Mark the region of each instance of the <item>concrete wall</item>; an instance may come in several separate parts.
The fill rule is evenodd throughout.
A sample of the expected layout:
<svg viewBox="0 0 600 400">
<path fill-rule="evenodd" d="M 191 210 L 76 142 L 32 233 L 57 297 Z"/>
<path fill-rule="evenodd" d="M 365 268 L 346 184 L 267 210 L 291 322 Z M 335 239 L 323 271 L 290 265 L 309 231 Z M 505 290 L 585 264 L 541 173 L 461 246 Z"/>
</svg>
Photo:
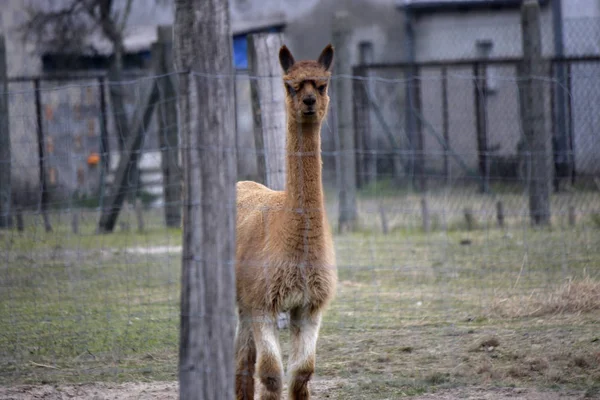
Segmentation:
<svg viewBox="0 0 600 400">
<path fill-rule="evenodd" d="M 381 62 L 391 62 L 402 60 L 403 34 L 402 15 L 396 10 L 394 0 L 310 0 L 293 4 L 276 0 L 253 1 L 249 0 L 236 0 L 231 2 L 231 19 L 234 32 L 286 22 L 286 41 L 297 59 L 315 58 L 331 39 L 331 22 L 335 11 L 346 9 L 351 15 L 353 37 L 351 43 L 354 64 L 358 61 L 358 43 L 367 40 L 373 42 L 375 60 Z M 68 82 L 48 87 L 43 97 L 44 109 L 48 106 L 56 113 L 55 121 L 44 122 L 54 147 L 53 154 L 49 154 L 48 162 L 57 168 L 61 187 L 69 190 L 77 186 L 84 169 L 85 183 L 97 181 L 96 170 L 88 168 L 83 159 L 91 151 L 96 151 L 97 138 L 86 140 L 86 149 L 80 151 L 82 160 L 77 157 L 78 152 L 68 152 L 80 123 L 74 120 L 70 122 L 59 116 L 70 110 L 74 104 L 70 101 L 54 101 L 56 97 L 74 97 L 65 93 L 78 89 L 68 88 Z M 11 84 L 11 134 L 13 146 L 14 178 L 15 186 L 23 186 L 35 191 L 39 182 L 39 172 L 37 160 L 37 145 L 34 95 L 30 83 L 20 84 Z M 41 74 L 41 52 L 31 43 L 23 45 L 13 28 L 25 18 L 23 6 L 30 0 L 3 0 L 0 31 L 7 35 L 7 49 L 9 56 L 9 76 Z M 143 49 L 155 40 L 156 24 L 173 24 L 173 5 L 146 0 L 135 0 L 126 31 L 125 46 L 132 51 Z M 241 75 L 237 81 L 236 93 L 237 105 L 238 144 L 241 151 L 239 164 L 240 178 L 253 178 L 256 174 L 256 161 L 248 80 Z M 324 132 L 324 149 L 334 150 L 334 125 L 328 125 Z M 156 134 L 153 126 L 143 147 L 147 152 L 158 148 Z M 110 45 L 98 36 L 89 39 L 102 51 L 110 51 Z M 128 116 L 132 116 L 135 105 L 136 83 L 126 92 L 134 98 L 128 105 Z M 117 149 L 115 138 L 111 134 L 110 141 L 111 152 Z M 108 113 L 109 132 L 115 132 L 112 128 L 112 114 Z M 327 166 L 333 167 L 333 157 L 328 157 Z M 123 3 L 115 2 L 117 8 Z"/>
<path fill-rule="evenodd" d="M 489 58 L 518 57 L 522 55 L 522 43 L 519 8 L 509 10 L 424 13 L 416 18 L 415 29 L 416 60 L 421 62 L 480 58 L 476 44 L 478 40 L 490 40 L 493 44 Z M 587 63 L 574 66 L 571 71 L 572 87 L 571 95 L 576 169 L 582 173 L 600 173 L 600 141 L 594 139 L 599 136 L 600 102 L 595 78 L 600 72 L 600 65 Z M 515 154 L 520 135 L 517 83 L 514 67 L 493 66 L 487 70 L 494 89 L 487 99 L 488 136 L 490 146 L 496 148 L 500 157 Z M 451 143 L 456 151 L 461 153 L 470 166 L 477 167 L 476 142 L 473 77 L 472 70 L 453 71 L 449 74 L 450 118 L 450 131 Z M 593 0 L 563 0 L 565 56 L 600 55 L 600 2 Z M 435 74 L 426 79 L 423 85 L 423 109 L 431 123 L 441 130 L 440 119 L 441 102 L 439 92 L 439 76 Z M 542 12 L 542 50 L 544 55 L 551 57 L 554 53 L 552 16 L 550 7 L 543 7 Z M 426 149 L 436 153 L 439 149 L 436 141 L 425 131 Z M 548 81 L 547 88 L 548 92 L 546 108 L 548 117 L 547 129 L 552 129 L 549 95 L 552 81 Z"/>
<path fill-rule="evenodd" d="M 417 61 L 472 59 L 479 57 L 476 44 L 478 40 L 491 40 L 494 44 L 489 56 L 493 58 L 500 57 L 519 57 L 522 53 L 522 45 L 519 8 L 505 10 L 476 10 L 460 12 L 446 12 L 426 13 L 416 17 L 415 32 L 416 56 Z M 543 7 L 542 12 L 542 50 L 545 55 L 553 55 L 552 16 L 549 7 Z"/>
<path fill-rule="evenodd" d="M 22 193 L 21 198 L 33 201 L 24 191 L 33 192 L 38 190 L 39 182 L 39 170 L 36 156 L 37 152 L 36 124 L 33 90 L 32 83 L 10 83 L 8 87 L 9 92 L 9 110 L 12 160 L 13 166 L 12 171 L 13 193 Z M 8 75 L 12 77 L 18 75 L 36 74 L 40 67 L 40 59 L 36 55 L 35 46 L 29 43 L 23 43 L 15 28 L 24 21 L 23 0 L 3 0 L 0 9 L 0 35 L 4 35 L 6 43 Z"/>
<path fill-rule="evenodd" d="M 574 140 L 575 166 L 577 171 L 592 174 L 600 174 L 600 114 L 600 85 L 597 80 L 600 75 L 600 65 L 596 63 L 580 63 L 571 67 L 571 99 Z M 596 0 L 563 0 L 564 37 L 565 55 L 570 56 L 600 55 L 600 2 Z"/>
</svg>

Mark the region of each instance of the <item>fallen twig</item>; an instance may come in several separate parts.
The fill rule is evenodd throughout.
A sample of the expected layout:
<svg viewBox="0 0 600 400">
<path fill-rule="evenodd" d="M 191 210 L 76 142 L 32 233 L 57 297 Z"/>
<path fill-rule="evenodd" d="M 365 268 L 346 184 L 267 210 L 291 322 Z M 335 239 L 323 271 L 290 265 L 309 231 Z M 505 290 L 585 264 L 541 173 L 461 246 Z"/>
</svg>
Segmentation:
<svg viewBox="0 0 600 400">
<path fill-rule="evenodd" d="M 38 363 L 31 361 L 30 362 L 31 364 L 37 367 L 47 368 L 54 369 L 60 369 L 59 367 L 43 364 Z"/>
</svg>

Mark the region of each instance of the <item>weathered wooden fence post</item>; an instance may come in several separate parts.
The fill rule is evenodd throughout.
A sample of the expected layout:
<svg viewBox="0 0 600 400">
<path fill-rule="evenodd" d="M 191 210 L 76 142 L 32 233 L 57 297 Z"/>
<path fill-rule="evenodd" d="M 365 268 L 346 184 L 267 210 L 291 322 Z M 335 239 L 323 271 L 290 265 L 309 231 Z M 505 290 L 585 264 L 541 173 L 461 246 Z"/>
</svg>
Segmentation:
<svg viewBox="0 0 600 400">
<path fill-rule="evenodd" d="M 173 82 L 172 39 L 172 26 L 158 26 L 157 31 L 158 42 L 153 46 L 152 51 L 156 51 L 156 65 L 157 83 L 159 90 L 158 116 L 159 130 L 159 143 L 161 150 L 161 166 L 163 178 L 163 190 L 165 221 L 167 227 L 180 227 L 181 221 L 181 208 L 182 182 L 181 169 L 179 161 L 179 145 L 177 111 L 177 94 Z"/>
<path fill-rule="evenodd" d="M 549 225 L 551 219 L 550 198 L 552 179 L 552 157 L 550 129 L 546 129 L 546 106 L 544 85 L 548 84 L 541 78 L 548 76 L 549 66 L 542 56 L 542 50 L 540 20 L 540 8 L 537 0 L 526 0 L 521 7 L 521 20 L 524 60 L 521 67 L 520 88 L 521 114 L 527 161 L 530 166 L 530 177 L 528 182 L 530 217 L 533 225 Z"/>
<path fill-rule="evenodd" d="M 46 232 L 52 232 L 52 228 L 48 214 L 49 193 L 47 188 L 45 150 L 45 142 L 44 129 L 42 115 L 41 88 L 39 79 L 34 79 L 34 91 L 36 114 L 37 129 L 39 173 L 39 181 L 41 195 L 40 204 L 40 208 Z"/>
<path fill-rule="evenodd" d="M 339 232 L 351 231 L 355 229 L 357 224 L 356 171 L 355 137 L 353 132 L 352 105 L 352 81 L 349 77 L 352 73 L 350 47 L 349 39 L 351 34 L 349 20 L 349 14 L 345 12 L 339 12 L 334 15 L 333 26 L 333 44 L 336 53 L 334 70 L 336 76 L 333 81 L 334 87 L 334 95 L 337 119 L 338 155 L 341 159 L 340 168 L 337 172 L 339 183 L 339 205 L 338 228 Z"/>
<path fill-rule="evenodd" d="M 371 127 L 370 117 L 371 109 L 370 96 L 372 96 L 373 89 L 369 76 L 369 70 L 365 66 L 373 63 L 373 43 L 366 41 L 359 43 L 359 67 L 354 69 L 354 74 L 358 79 L 353 80 L 353 118 L 355 135 L 355 139 L 357 171 L 357 189 L 363 186 L 376 181 L 377 177 L 377 142 L 376 137 Z"/>
<path fill-rule="evenodd" d="M 472 231 L 474 229 L 476 222 L 474 216 L 473 211 L 471 207 L 465 207 L 463 211 L 464 211 L 464 215 L 465 219 L 466 227 L 468 231 Z"/>
<path fill-rule="evenodd" d="M 9 106 L 7 65 L 5 41 L 4 36 L 0 36 L 0 229 L 10 227 L 11 213 L 12 194 L 11 181 L 11 148 L 9 126 Z"/>
<path fill-rule="evenodd" d="M 236 172 L 234 82 L 229 6 L 228 0 L 177 0 L 175 11 L 175 38 L 174 43 L 176 70 L 182 72 L 179 76 L 179 119 L 183 148 L 184 194 L 182 275 L 179 368 L 180 399 L 219 399 L 232 400 L 234 396 L 234 339 L 236 322 L 235 311 L 235 188 Z"/>
<path fill-rule="evenodd" d="M 16 219 L 17 229 L 19 232 L 23 232 L 24 230 L 24 223 L 22 211 L 21 207 L 18 205 L 15 206 L 16 210 L 15 209 Z"/>
<path fill-rule="evenodd" d="M 444 144 L 443 163 L 443 167 L 445 182 L 446 185 L 450 185 L 451 181 L 451 168 L 449 160 L 449 152 L 448 148 L 450 148 L 449 127 L 449 115 L 448 92 L 448 76 L 447 67 L 443 67 L 441 72 L 442 98 L 442 131 Z"/>
<path fill-rule="evenodd" d="M 113 231 L 124 200 L 130 187 L 129 181 L 132 171 L 137 169 L 138 160 L 140 156 L 140 150 L 143 137 L 150 122 L 158 96 L 158 88 L 155 82 L 151 81 L 142 93 L 142 108 L 137 108 L 132 120 L 132 124 L 131 131 L 128 136 L 115 173 L 111 190 L 104 200 L 98 227 L 98 233 L 108 233 Z"/>
<path fill-rule="evenodd" d="M 496 204 L 497 218 L 497 222 L 499 227 L 502 228 L 504 227 L 505 218 L 504 207 L 502 200 L 498 200 Z"/>
<path fill-rule="evenodd" d="M 486 90 L 487 82 L 486 75 L 487 68 L 486 64 L 476 63 L 473 65 L 474 85 L 474 102 L 477 138 L 478 165 L 480 176 L 480 189 L 481 193 L 489 193 L 489 160 L 488 162 L 489 153 L 487 121 L 487 109 Z"/>
<path fill-rule="evenodd" d="M 248 35 L 248 64 L 249 68 L 255 143 L 257 155 L 257 170 L 259 179 L 268 187 L 274 190 L 284 190 L 286 178 L 285 164 L 286 140 L 286 117 L 284 89 L 282 83 L 282 73 L 278 55 L 280 49 L 283 44 L 283 33 L 260 33 Z M 278 328 L 283 329 L 289 326 L 289 318 L 287 313 L 283 313 L 278 316 Z"/>
<path fill-rule="evenodd" d="M 278 61 L 278 52 L 283 44 L 283 35 L 279 33 L 262 33 L 249 35 L 248 40 L 248 64 L 250 75 L 250 85 L 252 98 L 255 144 L 256 142 L 258 176 L 266 186 L 274 190 L 284 190 L 286 177 L 285 164 L 286 138 L 285 134 L 286 130 L 285 102 L 281 68 Z"/>
<path fill-rule="evenodd" d="M 138 232 L 142 233 L 145 229 L 145 227 L 143 211 L 144 206 L 143 205 L 141 199 L 137 198 L 135 202 L 135 211 L 138 229 Z"/>
<path fill-rule="evenodd" d="M 72 233 L 76 235 L 79 234 L 79 219 L 80 213 L 79 209 L 75 208 L 71 208 L 71 223 Z"/>
<path fill-rule="evenodd" d="M 382 233 L 386 236 L 389 232 L 389 228 L 388 219 L 386 211 L 386 208 L 383 203 L 380 203 L 378 209 L 380 217 L 382 228 Z"/>
<path fill-rule="evenodd" d="M 420 200 L 421 205 L 422 221 L 423 230 L 425 233 L 429 233 L 431 229 L 431 224 L 430 213 L 427 199 L 424 195 Z"/>
<path fill-rule="evenodd" d="M 423 125 L 422 121 L 419 117 L 422 113 L 421 85 L 420 70 L 416 66 L 412 66 L 411 79 L 408 84 L 412 94 L 410 98 L 411 104 L 412 117 L 414 121 L 413 127 L 414 131 L 410 136 L 414 162 L 413 171 L 413 187 L 420 192 L 425 192 L 427 188 L 426 163 L 426 158 L 424 144 Z"/>
<path fill-rule="evenodd" d="M 572 205 L 568 207 L 568 223 L 569 227 L 575 227 L 576 223 L 576 218 L 577 220 L 576 213 L 576 208 Z"/>
</svg>

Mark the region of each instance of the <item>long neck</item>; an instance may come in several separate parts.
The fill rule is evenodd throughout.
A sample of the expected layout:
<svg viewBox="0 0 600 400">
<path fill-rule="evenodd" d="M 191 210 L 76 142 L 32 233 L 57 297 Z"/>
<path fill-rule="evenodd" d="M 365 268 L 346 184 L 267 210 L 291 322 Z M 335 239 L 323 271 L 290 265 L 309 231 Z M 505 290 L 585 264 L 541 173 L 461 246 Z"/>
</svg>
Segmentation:
<svg viewBox="0 0 600 400">
<path fill-rule="evenodd" d="M 324 216 L 324 200 L 322 182 L 322 163 L 321 154 L 320 123 L 308 124 L 300 124 L 293 121 L 288 121 L 287 132 L 286 156 L 287 168 L 285 209 L 292 212 L 287 213 L 292 220 L 286 222 L 291 223 L 304 220 L 301 215 L 308 215 L 312 218 Z"/>
</svg>

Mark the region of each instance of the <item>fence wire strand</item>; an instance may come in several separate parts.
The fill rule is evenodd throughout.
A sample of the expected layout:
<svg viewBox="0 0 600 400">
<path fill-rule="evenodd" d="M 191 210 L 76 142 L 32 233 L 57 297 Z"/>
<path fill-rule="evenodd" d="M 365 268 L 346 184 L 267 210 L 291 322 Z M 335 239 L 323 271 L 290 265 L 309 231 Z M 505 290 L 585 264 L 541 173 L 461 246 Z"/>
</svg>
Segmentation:
<svg viewBox="0 0 600 400">
<path fill-rule="evenodd" d="M 442 342 L 457 352 L 444 362 L 462 364 L 463 330 L 477 331 L 479 323 L 492 319 L 557 316 L 564 312 L 597 311 L 600 253 L 600 165 L 597 134 L 599 104 L 597 100 L 598 62 L 570 63 L 568 69 L 569 133 L 572 137 L 575 178 L 561 175 L 558 189 L 551 192 L 551 228 L 531 227 L 528 195 L 527 152 L 523 150 L 518 84 L 515 64 L 489 65 L 485 83 L 477 82 L 472 66 L 421 67 L 418 78 L 406 80 L 404 68 L 358 67 L 355 75 L 334 77 L 352 82 L 357 165 L 359 231 L 335 236 L 339 282 L 337 297 L 323 319 L 321 376 L 341 379 L 358 367 L 347 359 L 353 351 L 369 360 L 371 379 L 390 383 L 384 372 L 377 378 L 375 364 L 392 362 L 380 353 L 376 362 L 366 353 L 379 350 L 371 338 L 381 334 L 382 346 L 399 358 L 430 351 L 409 333 L 423 334 L 423 325 L 461 340 Z M 110 83 L 91 79 L 72 84 L 43 81 L 39 91 L 42 109 L 36 109 L 31 83 L 9 83 L 14 209 L 12 229 L 0 231 L 0 327 L 0 382 L 10 383 L 36 380 L 41 369 L 46 381 L 119 380 L 127 376 L 175 379 L 178 341 L 181 229 L 165 227 L 164 208 L 182 201 L 164 202 L 163 153 L 172 149 L 155 116 L 144 132 L 139 154 L 140 180 L 130 175 L 127 200 L 113 234 L 97 234 L 97 223 L 107 195 L 116 190 L 112 185 L 119 159 L 127 155 L 119 146 L 108 92 Z M 239 179 L 256 178 L 256 157 L 265 153 L 255 148 L 249 79 L 274 79 L 240 74 L 236 74 L 237 108 L 237 148 L 209 147 L 201 151 L 238 152 Z M 333 109 L 322 130 L 323 175 L 329 221 L 335 228 L 339 211 L 336 182 L 339 165 Z M 143 108 L 143 87 L 171 75 L 122 81 L 128 121 Z M 546 128 L 554 132 L 552 93 L 560 83 L 554 77 L 532 77 L 547 90 Z M 43 131 L 44 166 L 49 200 L 44 210 L 39 182 L 38 132 Z M 568 292 L 576 284 L 596 285 L 589 302 Z M 337 371 L 326 359 L 335 356 L 335 346 L 343 347 L 341 364 L 350 372 Z M 420 97 L 413 109 L 406 106 L 406 86 L 414 85 Z M 486 129 L 488 148 L 478 152 L 477 136 L 482 126 Z M 406 116 L 416 117 L 418 132 L 407 132 Z M 176 103 L 177 96 L 166 98 L 161 90 L 158 107 Z M 103 115 L 106 119 L 107 149 L 101 149 Z M 432 379 L 432 370 L 417 370 L 410 376 Z M 483 104 L 484 120 L 477 123 L 476 102 Z M 89 159 L 92 154 L 111 161 L 106 166 Z M 506 333 L 495 324 L 486 330 L 492 335 Z M 483 99 L 478 98 L 477 84 L 486 84 Z M 485 156 L 487 176 L 481 176 L 481 155 Z M 481 179 L 488 179 L 490 191 L 481 192 Z M 420 149 L 410 142 L 415 134 L 421 135 Z M 203 79 L 234 79 L 230 76 L 199 76 Z M 106 110 L 101 110 L 100 92 L 107 98 Z M 52 231 L 48 233 L 42 215 L 47 214 Z M 224 313 L 209 318 L 234 318 Z M 163 107 L 154 113 L 165 118 Z"/>
</svg>

